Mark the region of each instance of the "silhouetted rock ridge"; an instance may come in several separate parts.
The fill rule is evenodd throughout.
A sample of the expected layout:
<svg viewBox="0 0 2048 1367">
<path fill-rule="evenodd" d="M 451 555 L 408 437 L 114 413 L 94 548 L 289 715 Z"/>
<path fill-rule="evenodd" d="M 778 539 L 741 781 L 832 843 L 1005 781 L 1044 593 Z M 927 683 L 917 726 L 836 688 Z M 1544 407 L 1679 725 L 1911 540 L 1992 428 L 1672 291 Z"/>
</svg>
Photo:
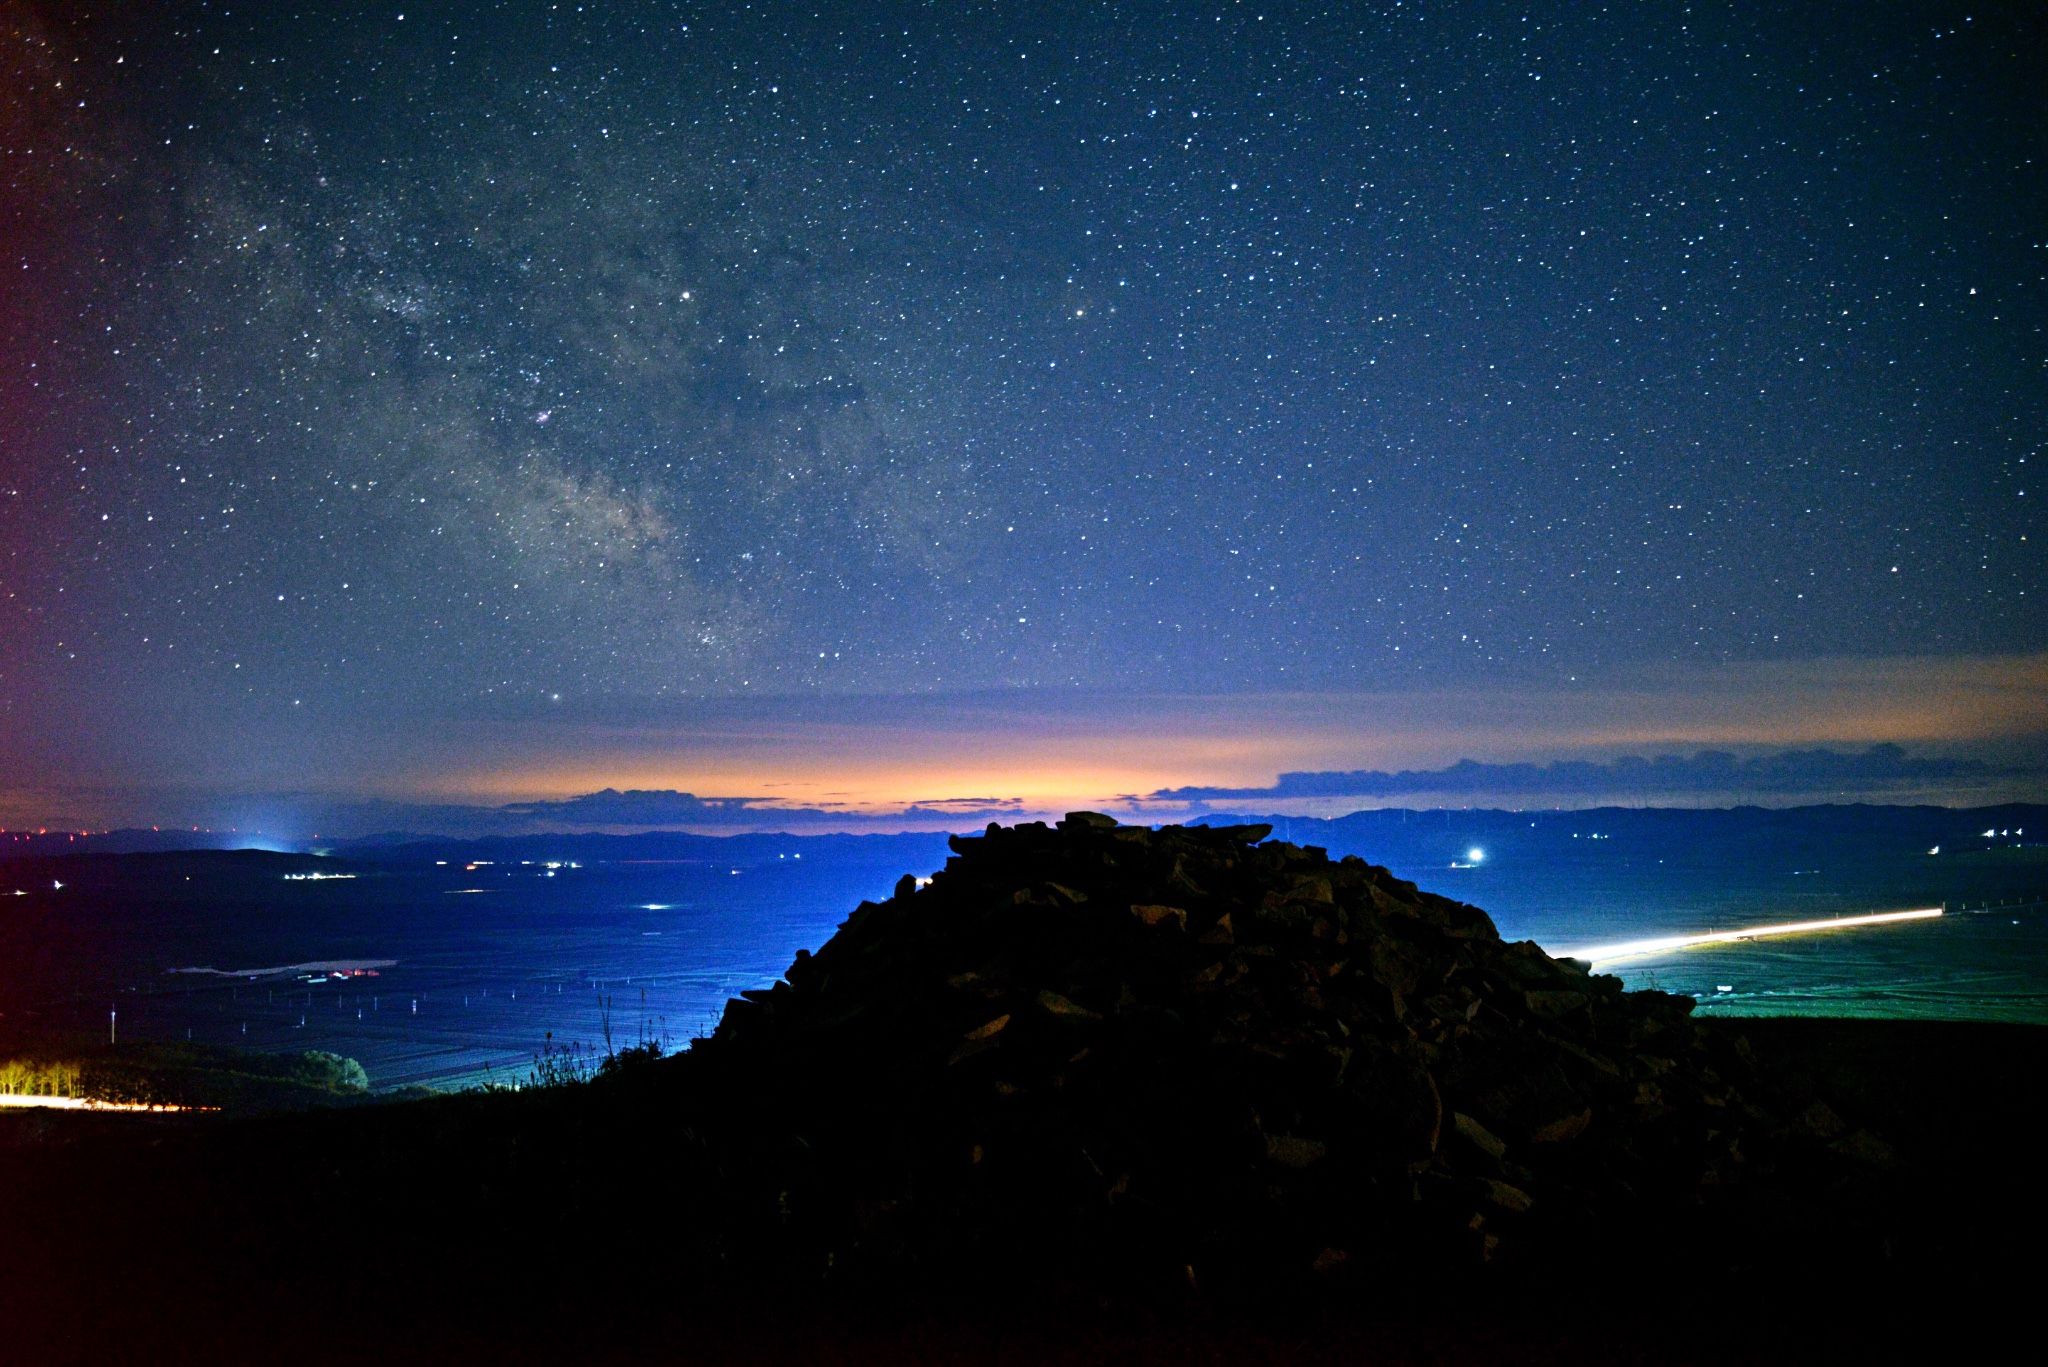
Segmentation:
<svg viewBox="0 0 2048 1367">
<path fill-rule="evenodd" d="M 952 840 L 956 854 L 927 885 L 907 876 L 887 902 L 862 904 L 816 955 L 800 954 L 782 983 L 732 1002 L 699 1062 L 760 1098 L 759 1132 L 784 1148 L 779 1214 L 830 1265 L 991 1267 L 1009 1261 L 1195 1282 L 1346 1279 L 1362 1272 L 1477 1265 L 1573 1232 L 1692 1205 L 1753 1167 L 1786 1130 L 1745 1096 L 1745 1047 L 1694 1025 L 1691 998 L 1634 991 L 1527 942 L 1505 943 L 1482 910 L 1427 893 L 1362 860 L 1267 840 L 1268 826 L 1145 829 L 1078 812 L 1052 828 L 1037 822 Z"/>
</svg>

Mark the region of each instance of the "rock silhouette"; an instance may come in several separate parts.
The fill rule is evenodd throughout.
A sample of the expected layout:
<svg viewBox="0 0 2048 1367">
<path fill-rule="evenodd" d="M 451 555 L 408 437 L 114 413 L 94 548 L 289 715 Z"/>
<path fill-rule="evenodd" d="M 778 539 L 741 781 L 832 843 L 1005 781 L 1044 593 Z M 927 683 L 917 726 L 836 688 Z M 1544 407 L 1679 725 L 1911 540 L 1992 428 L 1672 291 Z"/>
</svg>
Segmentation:
<svg viewBox="0 0 2048 1367">
<path fill-rule="evenodd" d="M 1685 1209 L 1749 1173 L 1796 1134 L 1744 1094 L 1751 1069 L 1741 1040 L 1697 1027 L 1689 997 L 1634 991 L 1527 942 L 1505 943 L 1482 910 L 1427 893 L 1362 860 L 1267 840 L 1268 826 L 1127 828 L 1102 815 L 1082 813 L 952 840 L 955 855 L 929 883 L 905 876 L 887 902 L 862 904 L 815 955 L 800 953 L 782 982 L 733 1001 L 697 1061 L 750 1100 L 753 1141 L 779 1152 L 775 1220 L 831 1268 L 1060 1266 L 1076 1274 L 1260 1283 L 1471 1266 L 1541 1249 L 1554 1240 Z M 1831 1116 L 1807 1124 L 1810 1151 L 1843 1129 Z"/>
</svg>

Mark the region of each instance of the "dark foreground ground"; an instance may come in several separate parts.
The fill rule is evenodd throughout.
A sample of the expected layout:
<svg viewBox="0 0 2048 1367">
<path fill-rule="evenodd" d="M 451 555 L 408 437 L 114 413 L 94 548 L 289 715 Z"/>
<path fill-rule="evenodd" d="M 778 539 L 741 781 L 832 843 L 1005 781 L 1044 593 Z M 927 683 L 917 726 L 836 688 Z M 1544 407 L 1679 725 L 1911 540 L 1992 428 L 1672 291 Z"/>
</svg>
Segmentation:
<svg viewBox="0 0 2048 1367">
<path fill-rule="evenodd" d="M 2048 1196 L 2039 1172 L 2048 1028 L 1965 1024 L 1784 1020 L 1714 1023 L 1745 1034 L 1786 1096 L 1816 1095 L 1885 1138 L 1897 1158 L 1829 1191 L 1761 1190 L 1693 1220 L 1605 1232 L 1598 1241 L 1460 1275 L 1282 1291 L 1074 1275 L 1089 1251 L 1062 1249 L 1057 1229 L 957 1265 L 876 1271 L 817 1265 L 767 1175 L 780 1170 L 754 1129 L 706 1112 L 687 1063 L 644 1066 L 587 1086 L 265 1118 L 0 1115 L 0 1359 L 9 1362 L 1162 1361 L 1584 1362 L 1893 1361 L 1924 1353 L 1950 1359 L 2015 1330 L 2032 1337 Z M 773 1080 L 762 1080 L 759 1104 L 774 1109 Z"/>
</svg>

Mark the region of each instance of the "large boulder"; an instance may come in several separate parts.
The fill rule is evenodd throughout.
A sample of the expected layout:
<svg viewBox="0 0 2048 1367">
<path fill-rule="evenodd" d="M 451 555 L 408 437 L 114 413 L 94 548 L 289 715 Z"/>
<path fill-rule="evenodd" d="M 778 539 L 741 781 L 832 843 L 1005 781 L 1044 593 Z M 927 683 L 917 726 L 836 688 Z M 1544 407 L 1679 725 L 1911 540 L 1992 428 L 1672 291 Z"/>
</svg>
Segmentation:
<svg viewBox="0 0 2048 1367">
<path fill-rule="evenodd" d="M 887 902 L 862 904 L 815 955 L 800 953 L 781 984 L 737 999 L 695 1053 L 707 1079 L 722 1079 L 776 1176 L 775 1211 L 825 1264 L 969 1271 L 1021 1267 L 1180 1280 L 1329 1282 L 1506 1260 L 1612 1222 L 1693 1205 L 1751 1170 L 1779 1127 L 1745 1095 L 1747 1063 L 1739 1046 L 1694 1024 L 1690 998 L 1634 991 L 1527 942 L 1506 943 L 1481 910 L 1427 892 L 1359 859 L 1268 840 L 1267 826 L 1134 828 L 1083 813 L 952 840 L 955 857 L 925 886 L 907 877 Z"/>
</svg>

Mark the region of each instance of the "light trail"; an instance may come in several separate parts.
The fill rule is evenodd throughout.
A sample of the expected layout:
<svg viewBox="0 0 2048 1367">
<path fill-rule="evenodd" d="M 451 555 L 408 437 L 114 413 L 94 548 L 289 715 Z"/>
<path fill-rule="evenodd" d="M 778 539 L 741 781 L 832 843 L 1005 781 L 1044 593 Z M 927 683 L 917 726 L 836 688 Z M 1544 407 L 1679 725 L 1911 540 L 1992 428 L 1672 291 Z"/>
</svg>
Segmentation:
<svg viewBox="0 0 2048 1367">
<path fill-rule="evenodd" d="M 1596 970 L 1617 961 L 1656 955 L 1697 946 L 1891 924 L 1938 918 L 1945 914 L 1940 907 L 1786 923 L 1781 923 L 1733 930 L 1658 937 L 1579 948 L 1557 956 L 1589 961 Z"/>
<path fill-rule="evenodd" d="M 217 1109 L 210 1107 L 190 1107 L 170 1104 L 128 1103 L 94 1100 L 72 1097 L 0 1093 L 0 1107 L 15 1108 L 39 1108 L 94 1111 L 148 1112 L 157 1113 Z"/>
</svg>

